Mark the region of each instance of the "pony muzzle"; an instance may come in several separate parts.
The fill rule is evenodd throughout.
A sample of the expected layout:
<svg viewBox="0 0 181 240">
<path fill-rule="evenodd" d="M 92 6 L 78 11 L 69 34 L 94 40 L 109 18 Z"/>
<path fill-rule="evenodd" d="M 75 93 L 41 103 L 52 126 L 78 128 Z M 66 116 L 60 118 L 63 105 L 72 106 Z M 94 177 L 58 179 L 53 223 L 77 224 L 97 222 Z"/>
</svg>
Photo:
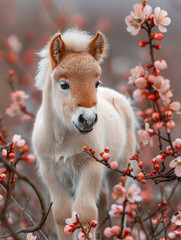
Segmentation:
<svg viewBox="0 0 181 240">
<path fill-rule="evenodd" d="M 73 115 L 72 120 L 73 123 L 76 130 L 77 131 L 82 134 L 86 134 L 92 131 L 93 130 L 93 126 L 97 123 L 98 119 L 97 112 L 96 114 L 95 107 L 88 109 L 84 108 L 80 107 L 82 108 L 78 108 Z"/>
</svg>

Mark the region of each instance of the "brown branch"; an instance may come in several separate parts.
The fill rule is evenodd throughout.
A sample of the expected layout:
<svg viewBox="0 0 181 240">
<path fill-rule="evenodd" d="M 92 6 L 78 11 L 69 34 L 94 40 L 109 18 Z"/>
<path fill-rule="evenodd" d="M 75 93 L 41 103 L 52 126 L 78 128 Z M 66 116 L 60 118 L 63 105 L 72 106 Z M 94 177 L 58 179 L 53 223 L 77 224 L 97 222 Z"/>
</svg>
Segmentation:
<svg viewBox="0 0 181 240">
<path fill-rule="evenodd" d="M 20 173 L 12 166 L 5 160 L 4 159 L 0 157 L 0 161 L 3 162 L 3 163 L 7 168 L 8 169 L 13 172 L 18 176 L 18 178 L 26 182 L 32 187 L 36 194 L 39 200 L 41 208 L 41 217 L 40 221 L 36 225 L 32 227 L 19 229 L 20 230 L 16 231 L 16 234 L 21 233 L 35 232 L 36 231 L 40 229 L 43 225 L 47 217 L 46 209 L 45 205 L 44 200 L 39 190 L 32 181 L 32 180 L 27 177 L 27 176 Z"/>
</svg>

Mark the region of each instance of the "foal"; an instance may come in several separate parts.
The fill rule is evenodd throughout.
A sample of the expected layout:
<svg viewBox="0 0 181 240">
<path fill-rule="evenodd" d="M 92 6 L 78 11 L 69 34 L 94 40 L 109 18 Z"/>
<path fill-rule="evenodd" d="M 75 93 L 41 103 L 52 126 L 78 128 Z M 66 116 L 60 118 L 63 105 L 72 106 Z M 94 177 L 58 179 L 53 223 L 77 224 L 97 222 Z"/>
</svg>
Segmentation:
<svg viewBox="0 0 181 240">
<path fill-rule="evenodd" d="M 57 228 L 58 236 L 58 240 L 73 240 L 73 235 L 64 235 L 65 219 L 71 216 L 74 210 L 78 213 L 83 224 L 90 222 L 97 219 L 101 223 L 104 219 L 106 215 L 106 185 L 111 193 L 113 185 L 119 182 L 120 176 L 109 170 L 82 151 L 83 146 L 86 145 L 94 149 L 99 153 L 107 146 L 111 148 L 110 155 L 112 160 L 117 160 L 121 169 L 126 167 L 130 154 L 134 153 L 136 144 L 135 139 L 135 126 L 136 120 L 129 102 L 124 96 L 111 89 L 99 87 L 101 72 L 100 63 L 103 59 L 107 47 L 106 40 L 103 34 L 98 32 L 94 38 L 90 37 L 86 32 L 75 30 L 69 30 L 62 34 L 58 33 L 54 35 L 46 47 L 40 53 L 39 71 L 36 77 L 36 86 L 43 92 L 42 103 L 38 112 L 34 127 L 33 136 L 33 147 L 38 160 L 40 172 L 48 187 L 53 203 L 53 213 Z M 95 233 L 92 229 L 93 239 L 95 240 Z"/>
</svg>

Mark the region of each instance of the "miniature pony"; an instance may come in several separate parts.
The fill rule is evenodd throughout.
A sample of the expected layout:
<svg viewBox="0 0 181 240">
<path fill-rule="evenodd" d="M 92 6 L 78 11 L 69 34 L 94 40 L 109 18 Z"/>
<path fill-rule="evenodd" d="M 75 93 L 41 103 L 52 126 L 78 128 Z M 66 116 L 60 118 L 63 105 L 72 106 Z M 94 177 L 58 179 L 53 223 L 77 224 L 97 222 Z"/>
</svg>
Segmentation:
<svg viewBox="0 0 181 240">
<path fill-rule="evenodd" d="M 101 72 L 100 63 L 104 58 L 107 47 L 106 39 L 102 33 L 99 31 L 93 39 L 87 32 L 76 30 L 69 30 L 62 34 L 58 33 L 54 35 L 46 47 L 40 53 L 40 59 L 38 73 L 36 77 L 36 85 L 42 92 L 42 103 L 38 112 L 35 123 L 33 133 L 33 148 L 38 160 L 40 172 L 48 187 L 53 204 L 53 213 L 56 224 L 58 236 L 58 240 L 73 240 L 73 234 L 67 235 L 64 233 L 65 219 L 71 216 L 74 210 L 78 213 L 84 226 L 93 220 L 98 220 L 100 224 L 105 219 L 106 215 L 107 185 L 110 192 L 115 184 L 119 182 L 120 176 L 97 162 L 82 150 L 85 144 L 96 150 L 97 154 L 102 151 L 109 145 L 111 160 L 117 160 L 120 169 L 125 168 L 128 162 L 130 154 L 134 153 L 136 148 L 135 131 L 136 118 L 129 102 L 124 96 L 115 91 L 108 88 L 98 87 L 100 82 Z M 93 239 L 96 239 L 94 228 L 92 231 Z"/>
</svg>

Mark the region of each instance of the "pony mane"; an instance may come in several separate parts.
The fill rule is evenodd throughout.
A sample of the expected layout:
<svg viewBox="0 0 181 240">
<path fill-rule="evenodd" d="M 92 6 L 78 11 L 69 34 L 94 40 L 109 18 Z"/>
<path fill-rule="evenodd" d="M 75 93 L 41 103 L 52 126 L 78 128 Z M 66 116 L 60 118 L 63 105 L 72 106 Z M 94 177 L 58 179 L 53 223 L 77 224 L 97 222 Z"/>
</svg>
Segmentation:
<svg viewBox="0 0 181 240">
<path fill-rule="evenodd" d="M 88 45 L 90 42 L 92 38 L 92 36 L 87 32 L 76 29 L 69 29 L 61 35 L 62 40 L 65 42 L 66 46 L 69 51 L 80 52 L 88 51 Z M 38 65 L 37 73 L 35 77 L 35 86 L 40 90 L 42 90 L 45 79 L 50 65 L 49 50 L 49 42 L 38 54 L 38 55 L 40 59 Z"/>
</svg>

